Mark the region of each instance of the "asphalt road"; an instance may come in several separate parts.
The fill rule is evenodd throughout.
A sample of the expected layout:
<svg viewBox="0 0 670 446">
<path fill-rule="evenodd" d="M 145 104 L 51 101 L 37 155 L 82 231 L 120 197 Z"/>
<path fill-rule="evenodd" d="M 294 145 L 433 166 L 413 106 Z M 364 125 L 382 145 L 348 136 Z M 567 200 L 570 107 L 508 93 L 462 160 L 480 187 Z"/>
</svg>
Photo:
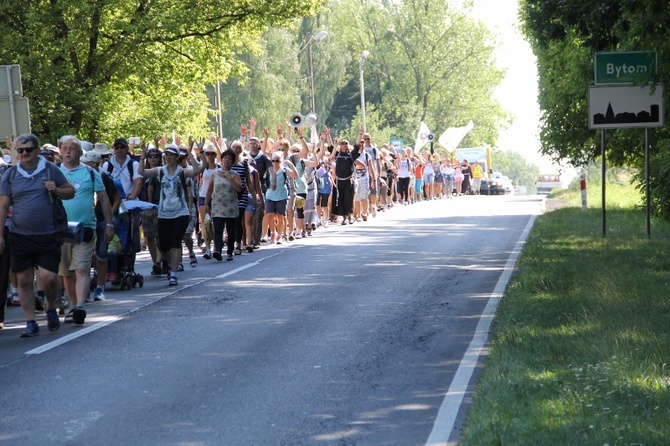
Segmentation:
<svg viewBox="0 0 670 446">
<path fill-rule="evenodd" d="M 0 408 L 0 444 L 108 445 L 423 445 L 443 419 L 439 412 L 485 308 L 521 236 L 541 207 L 539 197 L 481 197 L 435 201 L 394 208 L 365 223 L 319 229 L 313 237 L 235 257 L 234 262 L 201 261 L 197 268 L 181 273 L 178 289 L 168 288 L 166 278 L 151 278 L 145 252 L 140 255 L 137 270 L 145 274 L 145 287 L 127 291 L 108 291 L 106 301 L 88 305 L 89 316 L 83 328 L 64 324 L 57 333 L 49 333 L 40 315 L 41 335 L 28 340 L 17 337 L 24 325 L 20 308 L 8 308 L 7 328 L 0 332 Z M 457 441 L 475 379 L 467 383 L 453 430 L 430 438 L 437 444 Z M 474 379 L 482 365 L 475 361 Z"/>
</svg>

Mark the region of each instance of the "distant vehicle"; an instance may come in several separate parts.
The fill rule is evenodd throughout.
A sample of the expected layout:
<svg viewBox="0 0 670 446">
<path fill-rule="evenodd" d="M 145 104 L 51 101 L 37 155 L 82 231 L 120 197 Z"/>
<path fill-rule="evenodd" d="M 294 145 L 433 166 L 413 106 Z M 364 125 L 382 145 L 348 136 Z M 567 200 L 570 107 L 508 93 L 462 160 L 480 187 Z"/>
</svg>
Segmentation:
<svg viewBox="0 0 670 446">
<path fill-rule="evenodd" d="M 503 176 L 501 172 L 493 172 L 490 178 L 482 180 L 482 186 L 479 192 L 484 195 L 500 195 L 509 194 L 514 192 L 511 182 L 507 176 Z"/>
<path fill-rule="evenodd" d="M 555 189 L 564 188 L 559 174 L 540 174 L 536 182 L 537 194 L 547 194 L 551 193 Z"/>
</svg>

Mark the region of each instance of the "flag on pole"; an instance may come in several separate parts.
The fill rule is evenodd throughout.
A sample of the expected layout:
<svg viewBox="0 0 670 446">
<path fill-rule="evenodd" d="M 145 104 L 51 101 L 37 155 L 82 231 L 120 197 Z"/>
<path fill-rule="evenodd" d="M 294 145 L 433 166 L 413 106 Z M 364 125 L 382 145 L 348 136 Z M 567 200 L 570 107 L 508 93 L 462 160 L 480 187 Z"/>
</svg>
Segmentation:
<svg viewBox="0 0 670 446">
<path fill-rule="evenodd" d="M 425 123 L 421 122 L 416 141 L 415 142 L 414 153 L 418 153 L 421 148 L 428 142 L 428 136 L 431 132 Z"/>
<path fill-rule="evenodd" d="M 438 142 L 449 152 L 455 150 L 463 139 L 474 127 L 474 124 L 471 120 L 467 125 L 462 127 L 449 128 L 439 137 Z"/>
</svg>

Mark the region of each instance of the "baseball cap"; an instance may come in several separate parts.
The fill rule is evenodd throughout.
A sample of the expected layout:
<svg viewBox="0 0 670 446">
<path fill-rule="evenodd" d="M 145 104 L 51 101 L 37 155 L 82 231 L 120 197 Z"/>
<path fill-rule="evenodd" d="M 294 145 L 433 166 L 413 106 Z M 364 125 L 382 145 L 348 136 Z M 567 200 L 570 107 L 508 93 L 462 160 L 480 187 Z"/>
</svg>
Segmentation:
<svg viewBox="0 0 670 446">
<path fill-rule="evenodd" d="M 80 162 L 91 162 L 100 163 L 102 158 L 100 154 L 94 150 L 92 150 L 87 152 L 80 158 Z"/>
<path fill-rule="evenodd" d="M 113 142 L 112 147 L 114 147 L 118 145 L 129 147 L 128 143 L 126 139 L 121 137 L 122 138 L 118 138 Z"/>
</svg>

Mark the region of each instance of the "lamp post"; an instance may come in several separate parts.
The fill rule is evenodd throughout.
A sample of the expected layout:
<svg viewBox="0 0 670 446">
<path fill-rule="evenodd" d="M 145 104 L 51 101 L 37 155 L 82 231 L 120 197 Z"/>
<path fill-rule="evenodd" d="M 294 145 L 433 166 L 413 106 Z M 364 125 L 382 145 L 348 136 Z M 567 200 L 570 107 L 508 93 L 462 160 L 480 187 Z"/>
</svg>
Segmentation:
<svg viewBox="0 0 670 446">
<path fill-rule="evenodd" d="M 364 80 L 364 71 L 363 67 L 364 61 L 370 54 L 368 50 L 364 50 L 361 55 L 359 61 L 360 83 L 361 108 L 363 128 L 367 132 L 366 122 L 365 103 Z"/>
<path fill-rule="evenodd" d="M 309 75 L 309 85 L 310 107 L 310 112 L 315 112 L 315 100 L 314 89 L 313 70 L 313 66 L 312 53 L 311 48 L 312 42 L 317 42 L 321 40 L 327 36 L 327 31 L 321 31 L 312 37 L 309 37 L 307 43 L 307 52 Z"/>
</svg>

